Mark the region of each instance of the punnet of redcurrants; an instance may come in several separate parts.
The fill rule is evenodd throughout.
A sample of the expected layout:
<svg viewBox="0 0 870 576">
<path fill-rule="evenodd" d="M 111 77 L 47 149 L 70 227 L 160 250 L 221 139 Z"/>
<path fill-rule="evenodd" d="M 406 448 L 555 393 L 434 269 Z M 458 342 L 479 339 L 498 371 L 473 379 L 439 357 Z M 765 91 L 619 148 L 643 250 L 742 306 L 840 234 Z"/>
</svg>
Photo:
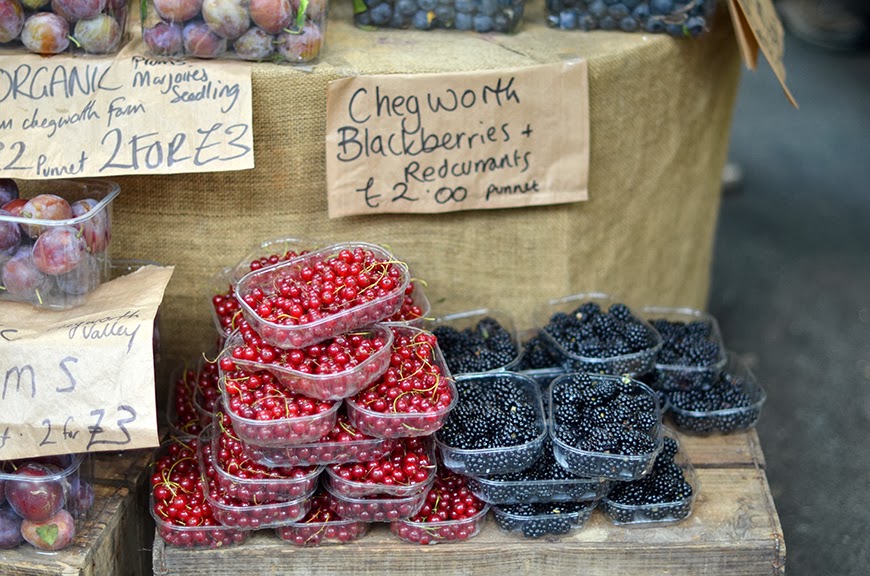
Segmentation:
<svg viewBox="0 0 870 576">
<path fill-rule="evenodd" d="M 307 547 L 342 544 L 354 541 L 364 536 L 369 531 L 370 523 L 356 520 L 348 520 L 341 517 L 337 510 L 335 501 L 325 490 L 321 489 L 311 498 L 309 512 L 299 521 L 276 529 L 279 538 L 294 545 Z"/>
<path fill-rule="evenodd" d="M 108 273 L 109 261 L 107 251 L 111 238 L 111 222 L 108 203 L 102 204 L 94 197 L 71 198 L 90 193 L 88 188 L 71 183 L 57 185 L 57 193 L 42 193 L 29 198 L 20 197 L 16 183 L 11 180 L 0 180 L 0 207 L 0 299 L 25 302 L 44 307 L 65 308 L 79 303 L 85 295 L 94 290 Z M 51 223 L 31 224 L 27 220 L 47 221 Z"/>
<path fill-rule="evenodd" d="M 511 33 L 517 30 L 522 20 L 524 12 L 525 0 L 354 0 L 355 24 L 362 28 L 391 28 L 425 30 L 436 29 L 454 29 L 464 31 Z"/>
<path fill-rule="evenodd" d="M 117 52 L 124 34 L 128 14 L 127 0 L 0 0 L 0 44 L 19 43 L 28 51 L 42 55 L 51 55 L 73 50 L 93 54 L 105 54 Z"/>
<path fill-rule="evenodd" d="M 546 0 L 547 21 L 550 26 L 568 30 L 615 30 L 627 32 L 664 33 L 674 37 L 696 37 L 708 30 L 716 5 L 715 0 L 624 0 L 620 1 L 604 0 Z"/>
<path fill-rule="evenodd" d="M 187 56 L 204 59 L 230 57 L 251 61 L 266 61 L 278 63 L 308 63 L 318 57 L 325 38 L 327 0 L 147 0 L 142 25 L 143 38 L 150 53 L 157 56 Z"/>
<path fill-rule="evenodd" d="M 93 506 L 94 492 L 90 484 L 78 476 L 81 457 L 71 455 L 22 459 L 11 461 L 0 461 L 0 549 L 16 548 L 25 541 L 38 550 L 51 552 L 67 548 L 73 541 L 76 535 L 76 521 L 85 517 Z"/>
</svg>

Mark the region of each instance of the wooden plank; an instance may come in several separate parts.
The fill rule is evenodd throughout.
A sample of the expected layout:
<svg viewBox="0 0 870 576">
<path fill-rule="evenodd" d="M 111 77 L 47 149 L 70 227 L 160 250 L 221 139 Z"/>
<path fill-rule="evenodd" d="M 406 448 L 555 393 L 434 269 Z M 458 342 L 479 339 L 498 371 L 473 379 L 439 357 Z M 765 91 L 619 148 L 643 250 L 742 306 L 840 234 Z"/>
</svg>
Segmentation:
<svg viewBox="0 0 870 576">
<path fill-rule="evenodd" d="M 283 543 L 268 531 L 256 535 L 247 543 L 238 547 L 212 551 L 179 549 L 165 546 L 160 538 L 155 536 L 153 567 L 156 576 L 210 573 L 216 576 L 246 574 L 318 575 L 351 573 L 359 575 L 407 574 L 450 575 L 472 574 L 479 576 L 534 573 L 544 576 L 581 572 L 587 575 L 649 573 L 678 575 L 717 574 L 753 575 L 782 573 L 785 553 L 782 533 L 763 470 L 754 468 L 702 468 L 697 471 L 702 487 L 694 514 L 682 523 L 666 527 L 622 528 L 614 526 L 597 510 L 584 529 L 561 539 L 534 541 L 500 531 L 491 518 L 478 536 L 467 542 L 424 547 L 404 543 L 393 537 L 385 525 L 376 526 L 366 537 L 355 543 L 322 549 L 297 548 Z"/>
<path fill-rule="evenodd" d="M 725 435 L 700 436 L 687 434 L 678 434 L 681 446 L 687 455 L 691 463 L 697 468 L 719 468 L 736 467 L 765 468 L 765 462 L 759 439 L 756 431 L 753 429 L 749 431 Z"/>
<path fill-rule="evenodd" d="M 47 576 L 51 575 L 104 576 L 119 574 L 136 576 L 148 573 L 149 558 L 143 552 L 153 532 L 153 525 L 148 525 L 147 503 L 142 500 L 145 495 L 145 465 L 150 457 L 150 451 L 136 451 L 127 453 L 111 453 L 96 455 L 85 466 L 84 474 L 92 466 L 95 503 L 90 517 L 81 524 L 75 540 L 69 548 L 53 554 L 38 553 L 27 544 L 13 550 L 0 550 L 0 573 L 12 576 Z"/>
</svg>

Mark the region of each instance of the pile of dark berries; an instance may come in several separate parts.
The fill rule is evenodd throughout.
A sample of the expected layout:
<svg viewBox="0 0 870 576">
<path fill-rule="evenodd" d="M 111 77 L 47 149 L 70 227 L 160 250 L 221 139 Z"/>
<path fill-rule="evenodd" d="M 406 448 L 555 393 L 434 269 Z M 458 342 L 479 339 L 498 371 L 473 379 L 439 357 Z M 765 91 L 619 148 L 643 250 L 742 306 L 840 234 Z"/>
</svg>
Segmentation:
<svg viewBox="0 0 870 576">
<path fill-rule="evenodd" d="M 605 512 L 612 517 L 614 521 L 619 523 L 665 521 L 675 521 L 687 517 L 691 511 L 693 490 L 692 486 L 687 482 L 682 469 L 673 461 L 678 449 L 678 444 L 673 438 L 665 437 L 663 448 L 648 475 L 636 481 L 617 483 L 610 491 L 604 506 Z M 612 502 L 620 506 L 610 505 Z"/>
<path fill-rule="evenodd" d="M 517 28 L 523 16 L 525 0 L 362 0 L 362 9 L 355 10 L 355 23 L 361 27 L 415 28 L 419 30 L 440 29 L 474 30 L 478 32 L 512 32 Z"/>
<path fill-rule="evenodd" d="M 695 366 L 709 366 L 720 361 L 722 354 L 720 344 L 713 339 L 712 326 L 709 322 L 697 321 L 687 323 L 681 322 L 672 322 L 665 319 L 657 319 L 650 322 L 663 338 L 663 345 L 657 357 L 657 363 L 668 365 Z"/>
<path fill-rule="evenodd" d="M 459 331 L 448 325 L 440 325 L 433 330 L 450 371 L 455 375 L 465 373 L 484 372 L 505 367 L 516 359 L 518 355 L 517 345 L 509 332 L 495 318 L 488 317 L 479 321 L 474 328 L 469 328 Z"/>
<path fill-rule="evenodd" d="M 668 396 L 672 417 L 678 429 L 699 433 L 719 432 L 726 433 L 749 428 L 757 421 L 760 413 L 759 394 L 753 394 L 747 383 L 741 378 L 724 371 L 710 388 L 671 392 Z"/>
<path fill-rule="evenodd" d="M 557 438 L 565 444 L 586 451 L 632 455 L 648 453 L 655 449 L 655 440 L 650 435 L 659 419 L 655 402 L 646 391 L 632 382 L 596 378 L 586 373 L 577 373 L 558 381 L 553 390 L 553 416 Z"/>
<path fill-rule="evenodd" d="M 630 32 L 641 31 L 649 33 L 665 33 L 677 37 L 695 37 L 706 31 L 715 6 L 715 0 L 624 0 L 619 2 L 611 0 L 547 0 L 548 23 L 552 26 L 564 29 L 580 29 L 586 31 L 598 29 Z"/>
<path fill-rule="evenodd" d="M 495 515 L 497 524 L 506 531 L 521 530 L 524 536 L 530 538 L 539 538 L 546 535 L 560 535 L 568 533 L 573 527 L 583 524 L 588 518 L 596 502 L 562 502 L 556 503 L 522 504 L 500 506 Z"/>
<path fill-rule="evenodd" d="M 462 474 L 490 474 L 520 470 L 532 464 L 540 455 L 542 441 L 536 442 L 543 434 L 544 424 L 536 388 L 532 388 L 533 384 L 515 375 L 495 375 L 458 379 L 456 383 L 459 399 L 443 427 L 437 434 L 438 440 L 447 447 L 443 450 L 445 465 Z M 517 446 L 516 450 L 494 451 L 490 449 Z"/>
<path fill-rule="evenodd" d="M 535 335 L 523 344 L 523 354 L 516 369 L 522 371 L 531 370 L 537 370 L 562 367 L 559 356 L 553 353 L 543 340 L 540 335 Z"/>
<path fill-rule="evenodd" d="M 656 345 L 656 337 L 652 331 L 630 312 L 628 307 L 623 304 L 612 304 L 605 313 L 596 302 L 586 302 L 570 313 L 559 312 L 553 315 L 543 330 L 566 351 L 575 355 L 590 358 L 606 358 L 636 353 Z"/>
</svg>

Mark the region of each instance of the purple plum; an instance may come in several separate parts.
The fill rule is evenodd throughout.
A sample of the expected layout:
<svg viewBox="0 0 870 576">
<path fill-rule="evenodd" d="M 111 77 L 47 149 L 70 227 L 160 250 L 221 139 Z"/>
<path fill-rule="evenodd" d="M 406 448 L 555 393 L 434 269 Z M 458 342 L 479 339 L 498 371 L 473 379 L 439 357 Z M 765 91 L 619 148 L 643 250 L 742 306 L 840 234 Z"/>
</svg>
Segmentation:
<svg viewBox="0 0 870 576">
<path fill-rule="evenodd" d="M 108 213 L 105 209 L 98 212 L 94 212 L 91 217 L 75 225 L 86 241 L 91 253 L 96 253 L 103 252 L 107 247 L 111 238 L 111 231 Z M 95 199 L 84 199 L 74 202 L 71 206 L 72 218 L 80 218 L 95 210 L 98 203 Z"/>
<path fill-rule="evenodd" d="M 33 249 L 29 246 L 22 246 L 11 259 L 5 262 L 0 270 L 0 283 L 4 289 L 2 292 L 7 294 L 18 300 L 39 300 L 39 291 L 45 291 L 49 284 L 49 279 L 34 266 L 31 255 Z M 7 488 L 7 500 L 9 497 Z"/>
<path fill-rule="evenodd" d="M 6 43 L 18 38 L 24 26 L 25 18 L 23 8 L 18 0 L 0 0 L 0 43 Z"/>
<path fill-rule="evenodd" d="M 8 479 L 6 483 L 6 497 L 14 511 L 27 520 L 35 522 L 42 522 L 50 519 L 62 509 L 66 501 L 64 486 L 65 480 L 56 476 L 61 470 L 54 466 L 32 462 L 28 462 L 17 469 L 13 474 L 15 478 Z"/>
<path fill-rule="evenodd" d="M 49 275 L 59 275 L 69 273 L 82 263 L 88 252 L 88 246 L 80 231 L 71 226 L 60 226 L 51 228 L 39 236 L 33 247 L 32 256 L 33 263 L 39 271 Z"/>
<path fill-rule="evenodd" d="M 78 20 L 83 20 L 96 18 L 106 7 L 106 0 L 56 0 L 57 4 L 61 7 L 64 13 Z"/>
<path fill-rule="evenodd" d="M 315 59 L 320 51 L 323 42 L 323 38 L 320 27 L 309 21 L 304 26 L 300 33 L 284 32 L 277 36 L 277 49 L 280 55 L 290 62 L 306 62 Z"/>
<path fill-rule="evenodd" d="M 183 23 L 195 17 L 200 11 L 202 7 L 202 0 L 153 0 L 154 7 L 159 16 L 164 20 L 173 23 Z"/>
<path fill-rule="evenodd" d="M 121 37 L 121 28 L 115 18 L 106 14 L 100 14 L 90 19 L 81 19 L 75 24 L 74 37 L 84 51 L 93 54 L 104 54 L 116 51 L 120 43 Z"/>
<path fill-rule="evenodd" d="M 86 254 L 81 263 L 69 272 L 57 276 L 56 281 L 61 290 L 67 294 L 74 296 L 80 296 L 89 293 L 98 287 L 101 279 L 99 261 L 94 257 Z"/>
<path fill-rule="evenodd" d="M 182 53 L 183 49 L 182 32 L 182 28 L 181 24 L 161 21 L 152 27 L 143 30 L 143 38 L 150 51 L 154 54 L 162 56 L 170 56 Z"/>
<path fill-rule="evenodd" d="M 204 21 L 191 21 L 184 26 L 183 33 L 183 37 L 185 52 L 190 55 L 201 58 L 214 58 L 226 52 L 227 40 L 219 36 L 212 31 Z"/>
<path fill-rule="evenodd" d="M 0 549 L 11 549 L 16 547 L 24 541 L 21 530 L 22 519 L 10 508 L 5 506 L 0 509 Z"/>
<path fill-rule="evenodd" d="M 255 61 L 260 61 L 264 60 L 273 54 L 275 50 L 274 43 L 274 37 L 256 26 L 251 28 L 234 42 L 233 47 L 237 55 L 244 60 Z"/>
<path fill-rule="evenodd" d="M 294 11 L 292 6 L 290 0 L 250 0 L 249 10 L 251 18 L 255 24 L 268 33 L 273 35 L 281 32 L 290 25 L 294 18 Z"/>
<path fill-rule="evenodd" d="M 11 201 L 19 198 L 19 188 L 14 180 L 5 178 L 0 178 L 0 207 Z M 0 5 L 2 5 L 3 0 L 0 0 Z M 22 25 L 23 27 L 23 20 Z"/>
<path fill-rule="evenodd" d="M 217 35 L 231 40 L 239 37 L 250 28 L 251 24 L 247 6 L 249 0 L 203 0 L 202 11 L 203 18 L 208 25 Z"/>
<path fill-rule="evenodd" d="M 64 52 L 69 47 L 69 24 L 64 18 L 49 12 L 40 12 L 32 15 L 26 20 L 21 35 L 21 40 L 26 49 L 34 53 L 48 55 Z"/>
</svg>

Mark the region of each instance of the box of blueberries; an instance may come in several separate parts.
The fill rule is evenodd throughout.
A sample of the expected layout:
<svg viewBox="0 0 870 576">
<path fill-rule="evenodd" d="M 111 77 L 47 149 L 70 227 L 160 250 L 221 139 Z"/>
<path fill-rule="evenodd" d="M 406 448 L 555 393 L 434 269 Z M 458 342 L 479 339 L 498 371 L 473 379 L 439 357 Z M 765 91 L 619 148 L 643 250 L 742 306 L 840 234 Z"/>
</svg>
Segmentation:
<svg viewBox="0 0 870 576">
<path fill-rule="evenodd" d="M 675 37 L 697 37 L 709 29 L 711 19 L 715 11 L 715 0 L 546 0 L 547 20 L 550 26 L 568 30 L 618 30 L 629 32 L 665 33 Z"/>
<path fill-rule="evenodd" d="M 354 0 L 355 24 L 362 28 L 392 28 L 426 30 L 435 29 L 453 29 L 465 31 L 511 33 L 518 29 L 524 13 L 525 0 Z"/>
</svg>

